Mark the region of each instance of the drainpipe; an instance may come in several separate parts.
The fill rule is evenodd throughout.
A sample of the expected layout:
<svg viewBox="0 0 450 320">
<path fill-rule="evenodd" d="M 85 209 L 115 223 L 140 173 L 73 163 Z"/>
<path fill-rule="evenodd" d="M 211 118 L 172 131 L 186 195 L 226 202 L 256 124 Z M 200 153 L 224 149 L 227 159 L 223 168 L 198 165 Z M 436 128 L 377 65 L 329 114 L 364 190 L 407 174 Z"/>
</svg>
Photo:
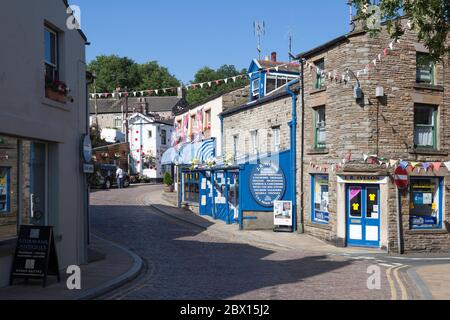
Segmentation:
<svg viewBox="0 0 450 320">
<path fill-rule="evenodd" d="M 296 166 L 296 145 L 297 123 L 297 94 L 293 92 L 290 88 L 293 85 L 299 83 L 299 79 L 295 79 L 288 83 L 286 88 L 286 92 L 291 95 L 292 99 L 292 120 L 290 123 L 290 133 L 291 137 L 290 138 L 291 144 L 290 148 L 291 164 L 291 181 L 293 208 L 293 232 L 297 232 L 297 179 L 296 175 L 297 171 Z"/>
<path fill-rule="evenodd" d="M 223 156 L 224 144 L 224 118 L 221 114 L 219 117 L 221 125 L 221 137 L 220 146 L 221 148 L 220 152 L 220 156 Z M 216 142 L 216 146 L 217 148 L 217 144 Z M 217 154 L 215 155 L 218 156 Z M 215 151 L 217 152 L 217 150 Z"/>
</svg>

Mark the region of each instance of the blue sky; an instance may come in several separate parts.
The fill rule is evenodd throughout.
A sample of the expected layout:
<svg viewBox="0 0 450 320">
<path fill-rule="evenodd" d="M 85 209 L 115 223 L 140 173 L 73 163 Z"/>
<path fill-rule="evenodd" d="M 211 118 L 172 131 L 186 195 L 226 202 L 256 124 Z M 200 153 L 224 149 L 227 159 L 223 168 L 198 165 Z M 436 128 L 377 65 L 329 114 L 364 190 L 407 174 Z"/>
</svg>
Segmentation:
<svg viewBox="0 0 450 320">
<path fill-rule="evenodd" d="M 206 0 L 130 0 L 126 1 L 88 0 L 71 0 L 70 3 L 80 6 L 82 28 L 92 45 L 87 48 L 88 62 L 100 54 L 115 54 L 128 57 L 140 63 L 155 60 L 164 66 L 168 67 L 170 72 L 185 83 L 192 80 L 196 71 L 205 66 L 216 68 L 224 64 L 233 64 L 239 69 L 249 67 L 252 58 L 257 57 L 256 40 L 253 30 L 253 20 L 266 21 L 266 33 L 262 41 L 263 55 L 268 55 L 273 51 L 278 52 L 278 60 L 286 61 L 288 49 L 288 30 L 293 32 L 293 52 L 298 53 L 316 46 L 343 34 L 349 31 L 349 10 L 345 0 L 287 0 L 278 2 L 274 0 L 228 0 L 224 1 Z"/>
</svg>

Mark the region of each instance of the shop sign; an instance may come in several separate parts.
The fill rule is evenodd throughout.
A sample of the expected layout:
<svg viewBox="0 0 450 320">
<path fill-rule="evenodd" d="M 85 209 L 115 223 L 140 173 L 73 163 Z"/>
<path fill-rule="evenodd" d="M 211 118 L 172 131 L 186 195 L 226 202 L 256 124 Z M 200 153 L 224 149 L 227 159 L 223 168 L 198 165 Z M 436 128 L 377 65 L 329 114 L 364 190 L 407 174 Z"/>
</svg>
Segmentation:
<svg viewBox="0 0 450 320">
<path fill-rule="evenodd" d="M 53 232 L 53 227 L 47 226 L 37 226 L 25 225 L 20 227 L 17 243 L 10 280 L 11 284 L 14 278 L 33 279 L 42 279 L 45 287 L 46 283 L 47 275 L 52 275 L 57 276 L 59 282 L 60 280 L 59 267 Z"/>
<path fill-rule="evenodd" d="M 250 191 L 255 201 L 260 205 L 264 207 L 273 207 L 275 201 L 281 200 L 285 193 L 286 189 L 286 178 L 284 173 L 280 167 L 274 163 L 268 162 L 270 163 L 263 163 L 255 166 L 250 175 L 249 180 Z"/>
<path fill-rule="evenodd" d="M 338 176 L 337 178 L 337 182 L 342 184 L 342 183 L 363 184 L 388 184 L 389 179 L 387 178 L 389 177 L 371 176 L 350 175 L 348 176 Z"/>
<path fill-rule="evenodd" d="M 292 201 L 275 201 L 274 204 L 274 225 L 277 226 L 283 226 L 292 227 L 293 225 L 293 214 L 292 205 L 293 207 Z"/>
<path fill-rule="evenodd" d="M 87 135 L 84 137 L 83 144 L 82 155 L 85 162 L 89 163 L 92 159 L 92 143 L 89 135 Z"/>
<path fill-rule="evenodd" d="M 411 222 L 413 226 L 413 227 L 422 228 L 428 228 L 433 227 L 437 225 L 437 219 L 436 217 L 426 216 L 412 216 L 411 218 Z"/>
<path fill-rule="evenodd" d="M 88 174 L 93 174 L 95 170 L 94 165 L 92 164 L 83 164 L 83 173 Z"/>
</svg>

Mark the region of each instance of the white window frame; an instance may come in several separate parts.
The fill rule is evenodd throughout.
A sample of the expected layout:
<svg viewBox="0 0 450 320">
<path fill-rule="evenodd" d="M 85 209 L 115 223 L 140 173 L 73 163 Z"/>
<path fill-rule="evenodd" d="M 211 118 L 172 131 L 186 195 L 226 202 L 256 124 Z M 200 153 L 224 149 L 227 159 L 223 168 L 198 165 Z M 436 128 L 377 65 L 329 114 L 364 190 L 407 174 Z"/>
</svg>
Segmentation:
<svg viewBox="0 0 450 320">
<path fill-rule="evenodd" d="M 273 134 L 273 143 L 274 151 L 275 153 L 280 152 L 281 148 L 281 127 L 274 127 L 272 128 Z"/>
<path fill-rule="evenodd" d="M 259 78 L 252 80 L 252 96 L 255 97 L 259 97 L 260 95 L 260 87 L 261 81 L 260 83 L 260 78 Z M 254 84 L 258 83 L 257 84 L 257 85 Z"/>
<path fill-rule="evenodd" d="M 253 130 L 250 132 L 251 138 L 252 148 L 251 153 L 252 151 L 252 155 L 258 155 L 259 151 L 259 139 L 258 130 Z"/>
<path fill-rule="evenodd" d="M 282 74 L 278 74 L 276 75 L 270 74 L 265 77 L 265 87 L 266 95 L 270 94 L 278 90 L 282 87 L 278 84 L 280 79 L 286 79 L 287 82 L 285 83 L 288 83 L 293 80 L 297 78 L 296 76 Z M 268 92 L 267 89 L 267 81 L 269 77 L 273 78 L 274 76 L 276 81 L 275 88 L 274 90 Z"/>
<path fill-rule="evenodd" d="M 44 27 L 44 64 L 48 65 L 54 68 L 55 68 L 55 72 L 58 73 L 59 69 L 58 66 L 59 60 L 58 51 L 59 43 L 59 39 L 58 32 L 55 31 L 50 27 L 46 25 Z M 51 62 L 46 60 L 45 53 L 46 48 L 45 47 L 46 43 L 45 42 L 45 31 L 47 31 L 55 36 L 55 53 L 54 51 L 55 59 L 55 63 Z"/>
</svg>

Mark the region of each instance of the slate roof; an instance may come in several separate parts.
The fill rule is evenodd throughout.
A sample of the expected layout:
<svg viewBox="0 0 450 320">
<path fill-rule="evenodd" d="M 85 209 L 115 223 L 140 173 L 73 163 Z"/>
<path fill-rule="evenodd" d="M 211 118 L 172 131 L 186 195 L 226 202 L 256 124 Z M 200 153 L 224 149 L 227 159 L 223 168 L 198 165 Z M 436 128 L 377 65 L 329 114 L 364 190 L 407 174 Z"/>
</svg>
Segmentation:
<svg viewBox="0 0 450 320">
<path fill-rule="evenodd" d="M 148 113 L 168 112 L 172 112 L 173 109 L 178 106 L 184 106 L 186 103 L 184 99 L 179 97 L 173 96 L 169 96 L 165 97 L 156 97 L 134 98 L 129 98 L 128 104 L 131 109 L 134 106 L 138 106 L 148 103 Z M 120 99 L 97 99 L 97 106 L 99 114 L 113 114 L 122 112 L 122 108 L 125 104 L 125 98 Z M 95 99 L 91 99 L 89 102 L 90 112 L 91 114 L 95 114 Z"/>
<path fill-rule="evenodd" d="M 272 68 L 283 65 L 285 66 L 279 67 L 279 71 L 283 71 L 290 72 L 299 73 L 300 71 L 300 66 L 298 63 L 292 62 L 291 64 L 287 65 L 285 65 L 287 62 L 275 62 L 268 60 L 257 60 L 258 63 L 263 69 Z"/>
</svg>

